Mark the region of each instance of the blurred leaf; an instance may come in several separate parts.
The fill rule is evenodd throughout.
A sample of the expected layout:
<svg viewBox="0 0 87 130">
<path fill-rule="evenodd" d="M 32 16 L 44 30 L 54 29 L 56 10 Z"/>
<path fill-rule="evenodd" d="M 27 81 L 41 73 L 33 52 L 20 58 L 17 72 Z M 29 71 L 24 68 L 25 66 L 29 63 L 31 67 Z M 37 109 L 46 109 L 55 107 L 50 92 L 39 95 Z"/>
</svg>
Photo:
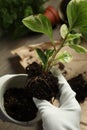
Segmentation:
<svg viewBox="0 0 87 130">
<path fill-rule="evenodd" d="M 70 44 L 72 45 L 68 45 L 77 52 L 80 53 L 86 53 L 87 51 L 87 49 L 79 45 L 75 44 Z"/>
<path fill-rule="evenodd" d="M 47 58 L 43 51 L 41 49 L 37 48 L 36 47 L 36 51 L 44 66 L 45 65 L 47 64 Z"/>
<path fill-rule="evenodd" d="M 26 17 L 32 15 L 33 15 L 33 10 L 31 6 L 28 6 L 24 11 L 24 17 Z"/>
<path fill-rule="evenodd" d="M 66 42 L 72 41 L 72 40 L 76 39 L 80 39 L 81 35 L 80 33 L 73 34 L 69 33 L 67 37 Z"/>
<path fill-rule="evenodd" d="M 69 31 L 66 24 L 63 24 L 60 29 L 60 33 L 62 38 L 64 39 L 68 33 Z"/>
<path fill-rule="evenodd" d="M 54 51 L 53 49 L 49 49 L 45 51 L 46 57 L 47 55 L 47 59 L 49 59 L 49 57 L 51 57 L 53 55 Z"/>
<path fill-rule="evenodd" d="M 50 22 L 47 17 L 42 14 L 38 14 L 40 15 L 35 15 L 37 16 L 32 15 L 23 19 L 22 21 L 26 27 L 32 30 L 33 31 L 43 33 L 47 35 L 50 39 L 53 39 L 52 26 Z"/>
<path fill-rule="evenodd" d="M 76 31 L 80 31 L 82 33 L 87 32 L 87 1 L 85 0 L 71 0 L 67 6 L 67 16 L 69 24 L 70 30 L 74 29 L 75 30 L 76 28 Z"/>
<path fill-rule="evenodd" d="M 21 22 L 24 17 L 29 16 L 32 14 L 34 14 L 43 13 L 45 8 L 44 7 L 44 3 L 48 1 L 49 0 L 37 0 L 39 1 L 35 0 L 0 0 L 0 35 L 3 36 L 7 34 L 7 35 L 10 34 L 11 34 L 10 37 L 14 37 L 14 33 L 15 29 L 18 35 L 19 34 L 19 36 L 17 35 L 16 37 L 22 36 L 24 35 L 20 35 L 19 33 L 23 34 L 28 34 L 28 32 L 32 32 L 31 31 L 25 27 L 22 22 Z M 21 27 L 19 26 L 24 26 L 25 29 L 26 28 L 26 30 L 24 29 L 23 28 L 22 33 L 20 29 Z M 19 23 L 18 27 L 17 25 L 16 27 L 17 23 Z M 26 31 L 27 29 L 29 31 Z M 18 29 L 18 33 L 17 31 Z M 26 32 L 23 32 L 24 31 Z"/>
<path fill-rule="evenodd" d="M 72 59 L 72 55 L 65 51 L 60 53 L 57 55 L 58 62 L 59 61 L 63 63 L 66 63 L 71 61 Z"/>
</svg>

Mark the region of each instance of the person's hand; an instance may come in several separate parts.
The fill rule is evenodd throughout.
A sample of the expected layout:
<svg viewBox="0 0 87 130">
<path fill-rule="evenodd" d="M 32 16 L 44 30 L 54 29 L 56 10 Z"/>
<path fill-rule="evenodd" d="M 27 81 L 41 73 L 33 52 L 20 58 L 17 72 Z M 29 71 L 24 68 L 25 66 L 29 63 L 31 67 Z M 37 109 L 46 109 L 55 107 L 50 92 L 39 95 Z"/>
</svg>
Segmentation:
<svg viewBox="0 0 87 130">
<path fill-rule="evenodd" d="M 62 75 L 62 74 L 55 73 L 55 75 L 57 74 L 59 81 L 60 86 L 59 88 L 61 93 L 60 100 L 60 107 L 56 107 L 54 106 L 49 102 L 45 100 L 41 100 L 34 98 L 33 99 L 41 115 L 43 123 L 43 126 L 44 130 L 79 130 L 80 124 L 81 110 L 80 106 L 76 100 L 75 97 L 75 92 L 73 92 L 73 91 L 65 79 Z"/>
</svg>

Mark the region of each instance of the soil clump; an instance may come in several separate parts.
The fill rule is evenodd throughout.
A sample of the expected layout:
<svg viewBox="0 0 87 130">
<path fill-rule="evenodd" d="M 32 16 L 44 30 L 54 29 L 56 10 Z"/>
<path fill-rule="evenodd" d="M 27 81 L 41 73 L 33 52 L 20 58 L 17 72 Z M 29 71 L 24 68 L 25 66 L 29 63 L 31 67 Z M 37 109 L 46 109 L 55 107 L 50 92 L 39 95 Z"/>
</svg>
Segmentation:
<svg viewBox="0 0 87 130">
<path fill-rule="evenodd" d="M 68 82 L 73 90 L 76 92 L 76 98 L 79 103 L 84 102 L 84 101 L 87 96 L 87 83 L 84 79 L 82 75 L 83 74 L 80 74 L 75 77 L 69 80 L 68 81 Z"/>
</svg>

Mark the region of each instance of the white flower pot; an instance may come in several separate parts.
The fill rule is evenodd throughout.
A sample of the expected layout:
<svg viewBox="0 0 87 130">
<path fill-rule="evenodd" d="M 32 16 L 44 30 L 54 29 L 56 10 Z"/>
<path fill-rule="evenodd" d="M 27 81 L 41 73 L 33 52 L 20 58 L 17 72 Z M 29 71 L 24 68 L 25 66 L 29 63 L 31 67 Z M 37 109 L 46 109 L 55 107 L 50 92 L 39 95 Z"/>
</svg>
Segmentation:
<svg viewBox="0 0 87 130">
<path fill-rule="evenodd" d="M 26 122 L 18 121 L 9 116 L 6 111 L 4 105 L 4 94 L 6 91 L 8 89 L 12 87 L 12 88 L 15 87 L 17 88 L 24 87 L 26 82 L 27 76 L 26 74 L 15 74 L 13 75 L 9 74 L 11 75 L 6 75 L 1 77 L 0 80 L 0 107 L 1 111 L 4 116 L 4 118 L 0 116 L 2 119 L 3 120 L 9 121 L 22 125 L 26 125 L 27 126 L 32 125 L 38 121 L 40 120 L 40 116 L 38 112 L 36 118 L 28 122 Z"/>
</svg>

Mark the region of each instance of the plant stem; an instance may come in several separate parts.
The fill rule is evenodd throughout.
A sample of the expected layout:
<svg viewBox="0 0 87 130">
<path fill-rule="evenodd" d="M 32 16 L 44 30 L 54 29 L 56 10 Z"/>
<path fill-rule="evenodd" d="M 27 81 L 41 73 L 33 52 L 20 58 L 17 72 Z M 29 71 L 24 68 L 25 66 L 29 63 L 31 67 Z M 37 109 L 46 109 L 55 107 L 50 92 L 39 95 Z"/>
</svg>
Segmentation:
<svg viewBox="0 0 87 130">
<path fill-rule="evenodd" d="M 54 43 L 55 48 L 54 51 L 55 49 L 54 53 L 48 62 L 46 69 L 46 70 L 50 70 L 51 66 L 52 63 L 58 53 L 64 45 L 65 41 L 67 37 L 66 35 L 66 38 L 61 41 L 60 44 L 59 48 L 56 48 L 56 45 Z M 68 34 L 67 33 L 67 35 L 68 35 Z"/>
<path fill-rule="evenodd" d="M 53 42 L 51 42 L 55 52 L 56 50 L 56 48 L 53 38 L 50 40 Z"/>
</svg>

